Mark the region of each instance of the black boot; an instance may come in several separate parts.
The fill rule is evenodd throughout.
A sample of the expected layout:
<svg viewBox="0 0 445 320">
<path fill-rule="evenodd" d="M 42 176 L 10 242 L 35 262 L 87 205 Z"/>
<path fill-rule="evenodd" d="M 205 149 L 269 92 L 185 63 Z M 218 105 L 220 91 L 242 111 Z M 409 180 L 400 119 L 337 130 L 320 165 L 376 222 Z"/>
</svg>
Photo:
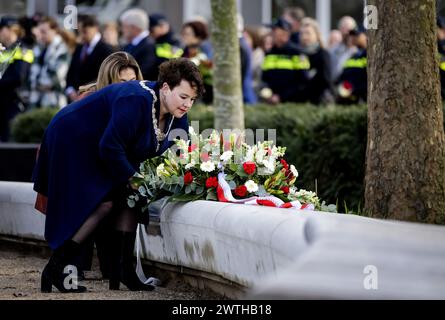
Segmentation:
<svg viewBox="0 0 445 320">
<path fill-rule="evenodd" d="M 115 231 L 112 233 L 111 246 L 112 250 L 111 261 L 109 288 L 111 290 L 119 290 L 120 283 L 123 283 L 130 291 L 151 291 L 155 289 L 155 286 L 142 283 L 137 276 L 133 262 L 134 256 L 133 254 L 136 235 L 136 232 L 129 232 Z"/>
<path fill-rule="evenodd" d="M 41 281 L 41 292 L 45 292 L 47 293 L 52 292 L 52 288 L 53 284 L 61 293 L 72 293 L 85 292 L 87 287 L 79 286 L 72 288 L 67 288 L 64 284 L 65 279 L 69 277 L 69 273 L 64 273 L 66 266 L 71 264 L 71 260 L 79 254 L 81 245 L 71 240 L 68 240 L 54 251 L 47 264 L 42 272 Z M 73 282 L 77 282 L 77 279 L 73 279 L 68 283 L 72 286 Z"/>
</svg>

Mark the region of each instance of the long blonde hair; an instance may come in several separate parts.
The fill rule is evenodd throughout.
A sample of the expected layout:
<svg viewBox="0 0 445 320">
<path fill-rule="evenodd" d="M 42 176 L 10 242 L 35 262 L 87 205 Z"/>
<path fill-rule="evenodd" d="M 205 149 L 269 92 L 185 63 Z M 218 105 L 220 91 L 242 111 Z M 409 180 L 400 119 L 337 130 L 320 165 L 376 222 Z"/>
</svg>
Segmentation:
<svg viewBox="0 0 445 320">
<path fill-rule="evenodd" d="M 122 70 L 129 68 L 133 69 L 136 75 L 136 80 L 144 80 L 139 66 L 135 59 L 128 53 L 121 51 L 110 54 L 103 62 L 100 67 L 96 83 L 92 83 L 87 85 L 81 86 L 79 89 L 79 93 L 84 93 L 84 92 L 100 90 L 101 89 L 108 85 L 119 82 L 119 75 Z"/>
<path fill-rule="evenodd" d="M 302 19 L 301 25 L 302 29 L 304 27 L 311 27 L 314 31 L 316 35 L 317 39 L 318 42 L 321 48 L 325 48 L 321 34 L 320 28 L 318 23 L 315 19 L 308 17 L 306 17 Z"/>
</svg>

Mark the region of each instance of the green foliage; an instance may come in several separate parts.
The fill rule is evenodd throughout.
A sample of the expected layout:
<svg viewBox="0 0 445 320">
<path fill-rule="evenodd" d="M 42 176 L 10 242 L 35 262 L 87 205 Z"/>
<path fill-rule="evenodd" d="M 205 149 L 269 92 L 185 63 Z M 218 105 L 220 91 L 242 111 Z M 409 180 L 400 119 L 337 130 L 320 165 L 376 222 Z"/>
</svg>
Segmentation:
<svg viewBox="0 0 445 320">
<path fill-rule="evenodd" d="M 48 108 L 43 108 L 41 109 L 35 109 L 18 115 L 13 121 L 11 128 L 12 137 L 15 142 L 24 143 L 40 143 L 44 132 L 51 120 L 54 116 L 60 109 Z"/>
<path fill-rule="evenodd" d="M 367 117 L 366 106 L 344 106 L 322 107 L 300 104 L 285 104 L 276 106 L 260 105 L 245 108 L 246 120 L 246 129 L 266 129 L 266 141 L 267 139 L 267 129 L 277 129 L 277 144 L 286 148 L 286 158 L 288 162 L 295 165 L 300 174 L 295 184 L 300 188 L 317 191 L 319 197 L 329 203 L 338 203 L 338 212 L 354 212 L 358 214 L 363 213 L 362 207 L 364 202 L 364 179 L 367 127 Z M 199 121 L 199 131 L 213 127 L 213 110 L 205 106 L 194 106 L 189 116 L 189 121 Z"/>
</svg>

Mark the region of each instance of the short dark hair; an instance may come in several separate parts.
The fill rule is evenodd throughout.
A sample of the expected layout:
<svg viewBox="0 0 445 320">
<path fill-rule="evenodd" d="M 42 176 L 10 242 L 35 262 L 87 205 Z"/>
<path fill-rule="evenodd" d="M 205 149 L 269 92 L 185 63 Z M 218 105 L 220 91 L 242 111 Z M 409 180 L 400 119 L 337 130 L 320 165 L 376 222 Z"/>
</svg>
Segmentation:
<svg viewBox="0 0 445 320">
<path fill-rule="evenodd" d="M 83 27 L 99 27 L 99 23 L 96 17 L 92 15 L 80 15 L 79 18 L 79 22 L 82 26 Z"/>
<path fill-rule="evenodd" d="M 169 60 L 163 63 L 159 67 L 159 71 L 158 82 L 161 87 L 163 83 L 167 83 L 171 89 L 172 89 L 180 84 L 182 80 L 188 81 L 192 87 L 196 90 L 197 96 L 200 97 L 204 94 L 205 91 L 201 73 L 198 68 L 193 62 L 186 58 L 178 58 Z"/>
<path fill-rule="evenodd" d="M 209 34 L 208 29 L 206 24 L 200 21 L 191 21 L 186 23 L 185 23 L 182 28 L 183 29 L 187 27 L 190 27 L 193 31 L 193 32 L 198 39 L 205 40 L 209 37 Z"/>
</svg>

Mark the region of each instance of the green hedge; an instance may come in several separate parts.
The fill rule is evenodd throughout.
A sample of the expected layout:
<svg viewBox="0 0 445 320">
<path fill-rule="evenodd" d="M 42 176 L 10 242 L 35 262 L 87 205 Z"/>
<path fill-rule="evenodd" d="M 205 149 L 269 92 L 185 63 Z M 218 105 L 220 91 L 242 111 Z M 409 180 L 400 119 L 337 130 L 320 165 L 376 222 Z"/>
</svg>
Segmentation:
<svg viewBox="0 0 445 320">
<path fill-rule="evenodd" d="M 44 132 L 49 123 L 53 117 L 60 109 L 48 108 L 44 108 L 42 109 L 34 109 L 18 115 L 13 121 L 11 128 L 12 137 L 15 142 L 24 143 L 40 143 Z"/>
</svg>

